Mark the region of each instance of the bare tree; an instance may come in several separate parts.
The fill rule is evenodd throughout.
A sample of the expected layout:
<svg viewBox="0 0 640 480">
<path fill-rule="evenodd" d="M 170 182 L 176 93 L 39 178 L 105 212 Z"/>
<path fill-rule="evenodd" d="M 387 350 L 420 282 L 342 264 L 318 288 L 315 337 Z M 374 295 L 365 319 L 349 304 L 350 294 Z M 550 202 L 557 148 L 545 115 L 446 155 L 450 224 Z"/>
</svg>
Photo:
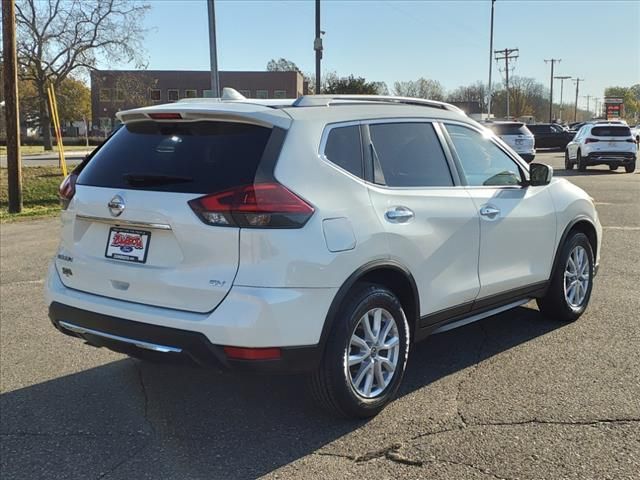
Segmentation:
<svg viewBox="0 0 640 480">
<path fill-rule="evenodd" d="M 126 63 L 132 62 L 142 67 L 144 51 L 141 43 L 146 31 L 140 26 L 149 6 L 132 0 L 18 0 L 16 6 L 16 17 L 18 32 L 18 56 L 24 79 L 33 81 L 37 88 L 40 123 L 43 127 L 44 148 L 51 150 L 51 140 L 46 90 L 48 83 L 58 87 L 69 75 L 75 72 L 94 68 L 100 58 L 109 61 L 115 60 Z"/>
<path fill-rule="evenodd" d="M 479 81 L 473 84 L 459 87 L 448 94 L 447 101 L 452 102 L 479 102 L 482 111 L 486 111 L 487 91 L 487 86 L 483 82 Z"/>
<path fill-rule="evenodd" d="M 415 81 L 398 81 L 394 83 L 394 95 L 429 99 L 434 100 L 444 100 L 444 89 L 438 81 L 422 78 L 420 78 Z"/>
</svg>

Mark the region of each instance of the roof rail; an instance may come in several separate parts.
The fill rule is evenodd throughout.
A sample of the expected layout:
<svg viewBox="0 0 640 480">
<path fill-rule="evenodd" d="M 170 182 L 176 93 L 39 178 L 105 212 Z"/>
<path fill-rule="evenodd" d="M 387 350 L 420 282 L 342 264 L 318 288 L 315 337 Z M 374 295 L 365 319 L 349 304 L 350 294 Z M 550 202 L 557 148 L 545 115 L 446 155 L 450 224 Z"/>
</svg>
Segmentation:
<svg viewBox="0 0 640 480">
<path fill-rule="evenodd" d="M 306 106 L 329 106 L 332 104 L 337 104 L 351 102 L 399 104 L 437 108 L 460 113 L 464 113 L 462 109 L 453 105 L 443 102 L 419 98 L 395 96 L 383 95 L 362 95 L 340 94 L 333 95 L 324 94 L 320 95 L 305 95 L 299 98 L 294 102 L 293 106 L 301 107 Z"/>
</svg>

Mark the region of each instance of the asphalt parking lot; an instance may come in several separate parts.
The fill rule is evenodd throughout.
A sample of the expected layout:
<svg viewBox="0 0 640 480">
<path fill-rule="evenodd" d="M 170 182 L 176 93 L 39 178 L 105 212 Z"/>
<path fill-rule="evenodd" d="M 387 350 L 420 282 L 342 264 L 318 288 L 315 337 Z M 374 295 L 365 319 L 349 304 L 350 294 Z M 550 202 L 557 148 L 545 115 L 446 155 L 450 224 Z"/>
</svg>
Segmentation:
<svg viewBox="0 0 640 480">
<path fill-rule="evenodd" d="M 588 310 L 578 322 L 564 326 L 542 317 L 533 304 L 428 339 L 414 348 L 400 397 L 373 420 L 354 422 L 334 419 L 316 410 L 304 393 L 303 378 L 236 376 L 186 367 L 146 364 L 103 349 L 95 349 L 56 332 L 48 321 L 42 290 L 46 266 L 58 243 L 59 221 L 55 219 L 1 225 L 0 414 L 0 475 L 2 479 L 193 479 L 296 478 L 561 479 L 638 479 L 640 468 L 640 175 L 595 168 L 583 173 L 562 171 L 562 153 L 543 153 L 536 160 L 553 165 L 557 173 L 587 190 L 595 198 L 605 230 L 600 270 Z"/>
</svg>

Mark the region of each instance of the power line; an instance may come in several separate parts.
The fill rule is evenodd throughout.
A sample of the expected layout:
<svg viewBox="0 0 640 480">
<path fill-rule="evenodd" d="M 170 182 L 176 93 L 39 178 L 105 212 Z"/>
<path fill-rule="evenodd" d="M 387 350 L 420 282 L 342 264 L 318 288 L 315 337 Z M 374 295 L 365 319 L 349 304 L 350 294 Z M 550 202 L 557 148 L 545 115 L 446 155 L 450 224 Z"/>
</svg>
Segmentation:
<svg viewBox="0 0 640 480">
<path fill-rule="evenodd" d="M 494 51 L 496 61 L 504 60 L 505 62 L 506 88 L 507 92 L 506 107 L 506 116 L 508 120 L 510 118 L 509 81 L 509 61 L 517 59 L 519 56 L 519 51 L 518 47 L 513 49 L 509 49 L 499 50 Z"/>
<path fill-rule="evenodd" d="M 561 59 L 556 59 L 553 58 L 546 60 L 545 58 L 544 63 L 551 63 L 550 86 L 550 90 L 549 113 L 549 122 L 551 123 L 553 119 L 553 90 L 554 68 L 554 64 L 557 62 L 561 62 Z"/>
</svg>

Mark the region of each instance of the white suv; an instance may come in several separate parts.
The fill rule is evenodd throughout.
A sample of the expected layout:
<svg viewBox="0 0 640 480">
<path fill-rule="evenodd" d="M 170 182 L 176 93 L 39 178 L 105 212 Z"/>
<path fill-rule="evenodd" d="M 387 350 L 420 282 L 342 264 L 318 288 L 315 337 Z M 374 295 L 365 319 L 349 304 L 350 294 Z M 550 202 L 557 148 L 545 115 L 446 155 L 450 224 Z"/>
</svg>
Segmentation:
<svg viewBox="0 0 640 480">
<path fill-rule="evenodd" d="M 506 143 L 515 151 L 529 164 L 534 160 L 536 152 L 535 147 L 535 139 L 533 134 L 524 123 L 520 122 L 504 121 L 499 121 L 495 122 L 489 122 L 485 125 L 492 130 Z"/>
<path fill-rule="evenodd" d="M 61 185 L 63 234 L 60 246 L 50 268 L 46 290 L 51 321 L 61 332 L 138 357 L 188 357 L 201 364 L 256 371 L 309 372 L 312 392 L 323 405 L 344 416 L 365 417 L 378 413 L 397 393 L 413 343 L 431 334 L 489 316 L 536 299 L 543 313 L 558 321 L 575 321 L 587 307 L 600 254 L 601 228 L 592 199 L 576 185 L 553 177 L 551 168 L 541 164 L 528 165 L 496 136 L 450 105 L 425 100 L 369 96 L 304 96 L 297 100 L 272 101 L 200 99 L 119 112 L 123 125 Z"/>
<path fill-rule="evenodd" d="M 607 123 L 599 122 L 594 124 L 586 124 L 578 132 L 574 138 L 567 146 L 565 153 L 565 168 L 571 170 L 576 164 L 580 171 L 586 170 L 587 166 L 604 164 L 609 166 L 610 170 L 615 170 L 622 165 L 627 173 L 633 173 L 636 167 L 637 149 L 636 138 L 632 135 L 632 131 L 627 125 L 620 122 Z"/>
</svg>

